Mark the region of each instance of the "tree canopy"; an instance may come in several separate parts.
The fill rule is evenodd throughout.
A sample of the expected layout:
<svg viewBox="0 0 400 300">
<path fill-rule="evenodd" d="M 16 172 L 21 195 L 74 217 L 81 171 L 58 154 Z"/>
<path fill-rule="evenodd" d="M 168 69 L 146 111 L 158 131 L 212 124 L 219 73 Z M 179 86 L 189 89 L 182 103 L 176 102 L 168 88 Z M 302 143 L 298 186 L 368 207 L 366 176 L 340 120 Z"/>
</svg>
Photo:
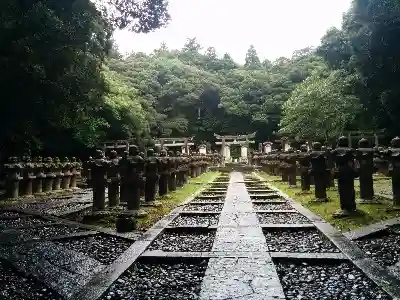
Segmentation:
<svg viewBox="0 0 400 300">
<path fill-rule="evenodd" d="M 48 0 L 28 1 L 5 0 L 0 2 L 0 66 L 2 71 L 0 81 L 3 97 L 0 113 L 0 148 L 9 153 L 20 153 L 26 148 L 61 155 L 93 147 L 103 140 L 129 138 L 141 142 L 157 137 L 172 136 L 194 136 L 199 140 L 212 140 L 213 133 L 230 134 L 257 132 L 256 141 L 271 139 L 278 132 L 289 137 L 301 139 L 308 137 L 324 140 L 334 138 L 347 129 L 386 129 L 389 136 L 397 134 L 400 129 L 400 87 L 396 84 L 400 67 L 400 4 L 395 0 L 354 0 L 350 9 L 344 16 L 342 28 L 330 28 L 321 39 L 321 44 L 316 48 L 309 47 L 295 51 L 291 57 L 281 57 L 273 61 L 261 60 L 255 46 L 250 44 L 243 65 L 234 61 L 228 52 L 220 56 L 214 47 L 204 48 L 195 37 L 188 38 L 182 49 L 169 49 L 164 42 L 152 54 L 132 53 L 126 57 L 121 54 L 112 39 L 113 30 L 120 28 L 145 33 L 165 25 L 169 19 L 166 0 L 105 0 L 99 1 L 81 0 L 69 2 Z"/>
</svg>

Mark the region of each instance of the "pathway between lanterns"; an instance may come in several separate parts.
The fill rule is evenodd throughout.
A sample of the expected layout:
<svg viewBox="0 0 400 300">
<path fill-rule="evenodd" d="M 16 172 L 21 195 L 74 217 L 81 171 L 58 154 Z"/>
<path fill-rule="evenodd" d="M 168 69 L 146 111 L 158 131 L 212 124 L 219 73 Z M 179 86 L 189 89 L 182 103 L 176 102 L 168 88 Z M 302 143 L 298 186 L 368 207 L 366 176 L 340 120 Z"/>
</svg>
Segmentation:
<svg viewBox="0 0 400 300">
<path fill-rule="evenodd" d="M 207 269 L 201 287 L 200 300 L 233 299 L 247 300 L 298 299 L 395 299 L 375 284 L 385 282 L 386 289 L 394 295 L 398 294 L 395 286 L 388 286 L 387 275 L 379 274 L 381 270 L 375 268 L 377 264 L 369 265 L 370 260 L 365 260 L 354 245 L 345 240 L 341 234 L 331 231 L 330 226 L 301 206 L 284 197 L 279 191 L 270 189 L 262 183 L 248 181 L 243 179 L 255 180 L 250 176 L 244 176 L 240 173 L 231 173 L 230 181 L 224 206 L 219 220 L 215 240 L 211 251 Z M 369 266 L 368 275 L 354 265 L 358 263 L 362 267 Z M 350 261 L 341 249 L 345 249 L 346 255 L 355 259 Z M 395 279 L 389 276 L 392 283 L 396 283 Z M 328 236 L 323 233 L 328 231 Z"/>
<path fill-rule="evenodd" d="M 34 288 L 35 299 L 114 300 L 122 299 L 143 300 L 149 299 L 166 300 L 237 300 L 322 299 L 381 300 L 398 299 L 400 282 L 370 259 L 353 243 L 320 218 L 286 196 L 250 175 L 234 172 L 229 175 L 221 175 L 205 189 L 198 192 L 142 235 L 128 240 L 93 228 L 76 223 L 73 228 L 60 219 L 48 218 L 41 221 L 57 223 L 56 237 L 49 237 L 52 226 L 40 223 L 33 234 L 31 228 L 3 231 L 0 236 L 0 273 L 10 292 L 18 287 L 29 296 L 33 291 L 18 286 L 20 275 L 12 273 L 4 263 L 10 262 L 25 273 L 37 278 L 27 282 Z M 3 212 L 3 225 L 14 222 L 19 213 Z M 32 215 L 24 221 L 36 221 Z M 41 240 L 33 239 L 37 234 Z"/>
</svg>

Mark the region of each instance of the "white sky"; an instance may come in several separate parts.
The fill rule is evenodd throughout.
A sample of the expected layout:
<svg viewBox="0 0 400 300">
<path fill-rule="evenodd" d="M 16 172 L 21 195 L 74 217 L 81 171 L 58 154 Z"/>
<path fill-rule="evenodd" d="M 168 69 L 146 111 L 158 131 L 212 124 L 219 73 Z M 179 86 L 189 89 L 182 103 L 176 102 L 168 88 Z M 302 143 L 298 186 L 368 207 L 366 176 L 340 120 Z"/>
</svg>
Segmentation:
<svg viewBox="0 0 400 300">
<path fill-rule="evenodd" d="M 220 55 L 226 52 L 230 53 L 234 60 L 243 63 L 246 52 L 250 45 L 254 44 L 260 59 L 267 58 L 273 60 L 281 56 L 291 56 L 293 51 L 310 46 L 317 46 L 321 38 L 329 27 L 333 26 L 340 27 L 343 13 L 349 9 L 352 0 L 213 0 L 169 0 L 169 11 L 171 15 L 171 21 L 167 27 L 147 34 L 136 34 L 126 31 L 117 31 L 114 36 L 122 53 L 133 52 L 144 52 L 148 53 L 157 48 L 164 41 L 170 49 L 181 49 L 188 37 L 196 37 L 204 49 L 210 46 L 214 46 Z"/>
</svg>

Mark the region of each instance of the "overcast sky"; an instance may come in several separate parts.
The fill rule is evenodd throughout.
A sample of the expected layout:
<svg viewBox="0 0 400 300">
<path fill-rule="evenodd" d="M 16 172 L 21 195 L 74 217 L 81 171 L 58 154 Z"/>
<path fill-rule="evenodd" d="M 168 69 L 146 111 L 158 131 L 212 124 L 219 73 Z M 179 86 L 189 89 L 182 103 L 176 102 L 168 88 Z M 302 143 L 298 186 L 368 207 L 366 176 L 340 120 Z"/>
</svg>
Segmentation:
<svg viewBox="0 0 400 300">
<path fill-rule="evenodd" d="M 333 26 L 340 27 L 343 13 L 347 11 L 350 6 L 351 0 L 217 0 L 169 0 L 169 9 L 171 20 L 168 26 L 148 34 L 136 34 L 125 31 L 117 31 L 114 36 L 122 53 L 135 51 L 150 52 L 158 47 L 164 41 L 170 49 L 181 49 L 188 37 L 196 37 L 204 49 L 210 46 L 214 46 L 220 55 L 228 51 L 236 62 L 243 62 L 249 45 L 254 44 L 261 59 L 267 58 L 273 60 L 281 56 L 291 56 L 293 51 L 310 46 L 316 46 L 328 28 Z"/>
</svg>

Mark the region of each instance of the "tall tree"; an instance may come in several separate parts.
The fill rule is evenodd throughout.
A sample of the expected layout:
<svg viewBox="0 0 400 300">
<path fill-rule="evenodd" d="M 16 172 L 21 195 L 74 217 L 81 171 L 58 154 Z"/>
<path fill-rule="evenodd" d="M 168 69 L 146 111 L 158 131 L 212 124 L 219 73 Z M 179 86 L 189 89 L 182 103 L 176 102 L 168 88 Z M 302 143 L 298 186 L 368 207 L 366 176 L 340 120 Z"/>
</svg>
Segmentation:
<svg viewBox="0 0 400 300">
<path fill-rule="evenodd" d="M 261 67 L 261 63 L 254 45 L 251 45 L 248 50 L 246 54 L 245 63 L 245 67 L 251 69 L 260 69 Z"/>
<path fill-rule="evenodd" d="M 319 71 L 308 78 L 302 83 L 296 87 L 288 101 L 283 106 L 283 117 L 280 124 L 281 128 L 280 133 L 301 139 L 310 138 L 327 141 L 342 134 L 343 130 L 352 123 L 359 111 L 359 99 L 353 95 L 353 91 L 354 81 L 358 79 L 342 71 L 334 71 L 330 73 L 326 68 L 323 72 Z"/>
</svg>

